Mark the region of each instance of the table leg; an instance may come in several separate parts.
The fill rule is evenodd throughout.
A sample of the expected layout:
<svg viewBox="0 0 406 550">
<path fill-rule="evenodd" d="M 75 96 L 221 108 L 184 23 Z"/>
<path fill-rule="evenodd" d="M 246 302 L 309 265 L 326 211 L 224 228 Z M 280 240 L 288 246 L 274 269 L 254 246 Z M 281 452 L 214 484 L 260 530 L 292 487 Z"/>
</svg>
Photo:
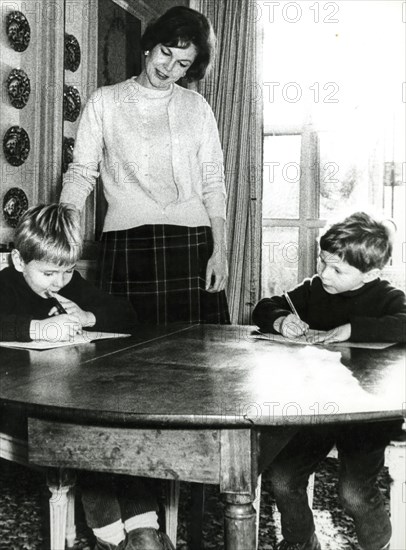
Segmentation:
<svg viewBox="0 0 406 550">
<path fill-rule="evenodd" d="M 256 512 L 253 506 L 258 475 L 257 470 L 257 435 L 249 429 L 242 429 L 238 430 L 221 430 L 220 443 L 220 489 L 225 505 L 225 550 L 256 550 Z"/>
<path fill-rule="evenodd" d="M 74 545 L 76 537 L 75 512 L 75 490 L 72 486 L 67 493 L 67 503 L 66 536 L 66 543 L 68 548 L 72 548 Z"/>
<path fill-rule="evenodd" d="M 49 468 L 47 471 L 47 482 L 51 495 L 49 502 L 50 510 L 50 546 L 52 550 L 65 550 L 65 541 L 67 533 L 67 520 L 68 510 L 72 514 L 72 501 L 67 497 L 75 482 L 75 476 L 71 471 L 63 469 L 53 469 Z M 71 528 L 68 535 L 72 535 Z"/>
<path fill-rule="evenodd" d="M 179 498 L 180 488 L 180 482 L 177 480 L 169 480 L 167 486 L 167 490 L 165 510 L 165 530 L 173 545 L 176 546 L 178 519 Z"/>
<path fill-rule="evenodd" d="M 65 550 L 67 508 L 68 501 L 67 494 L 69 490 L 69 486 L 61 487 L 62 486 L 49 485 L 49 488 L 51 495 L 49 502 L 50 508 L 50 518 L 51 550 Z"/>
<path fill-rule="evenodd" d="M 255 550 L 256 546 L 256 512 L 253 506 L 252 502 L 241 503 L 237 504 L 228 500 L 227 494 L 223 497 L 226 503 L 225 510 L 225 546 L 226 550 Z"/>
</svg>

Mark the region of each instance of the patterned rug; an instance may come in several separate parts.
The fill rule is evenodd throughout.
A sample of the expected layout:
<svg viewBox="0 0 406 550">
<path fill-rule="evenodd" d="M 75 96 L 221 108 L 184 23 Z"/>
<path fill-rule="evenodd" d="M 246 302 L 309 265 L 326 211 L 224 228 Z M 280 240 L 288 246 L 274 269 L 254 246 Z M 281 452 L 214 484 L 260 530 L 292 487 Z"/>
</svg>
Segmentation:
<svg viewBox="0 0 406 550">
<path fill-rule="evenodd" d="M 48 490 L 46 487 L 44 474 L 40 471 L 32 470 L 0 459 L 0 550 L 49 550 Z M 313 504 L 317 533 L 323 550 L 354 550 L 358 548 L 351 520 L 342 511 L 338 501 L 336 486 L 337 482 L 337 463 L 335 459 L 327 458 L 317 472 Z M 223 511 L 217 486 L 207 486 L 204 525 L 204 550 L 223 550 Z M 263 476 L 261 498 L 260 537 L 259 550 L 272 550 L 280 538 L 279 519 L 269 487 L 266 471 Z M 190 504 L 190 486 L 185 482 L 181 487 L 177 550 L 188 550 L 188 527 Z M 76 504 L 77 539 L 73 550 L 93 550 L 92 534 L 85 524 L 79 497 Z M 390 478 L 385 468 L 380 478 L 380 486 L 388 504 Z"/>
</svg>

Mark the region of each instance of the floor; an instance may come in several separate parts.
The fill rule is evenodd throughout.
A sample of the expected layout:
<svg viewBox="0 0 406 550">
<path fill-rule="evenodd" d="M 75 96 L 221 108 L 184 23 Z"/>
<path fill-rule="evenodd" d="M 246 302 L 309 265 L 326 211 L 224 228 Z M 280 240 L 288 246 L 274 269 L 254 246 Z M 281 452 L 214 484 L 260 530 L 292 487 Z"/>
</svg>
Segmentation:
<svg viewBox="0 0 406 550">
<path fill-rule="evenodd" d="M 0 459 L 0 550 L 49 550 L 48 502 L 49 494 L 45 484 L 44 474 L 40 471 L 31 471 L 24 467 Z M 351 520 L 342 511 L 339 505 L 336 492 L 337 470 L 337 460 L 328 457 L 323 463 L 317 473 L 314 500 L 314 513 L 318 534 L 323 550 L 358 550 Z M 205 550 L 223 550 L 222 529 L 222 506 L 218 496 L 218 487 L 209 485 L 206 490 L 205 524 L 204 537 Z M 272 550 L 276 542 L 280 537 L 277 512 L 269 488 L 269 482 L 265 471 L 263 477 L 261 503 L 260 536 L 259 550 Z M 190 494 L 188 484 L 182 484 L 180 502 L 177 550 L 188 550 L 187 526 Z M 85 525 L 79 499 L 77 499 L 77 509 L 76 513 L 78 536 L 74 550 L 93 550 L 92 537 Z M 389 475 L 385 468 L 380 478 L 380 485 L 387 502 L 389 493 Z"/>
</svg>

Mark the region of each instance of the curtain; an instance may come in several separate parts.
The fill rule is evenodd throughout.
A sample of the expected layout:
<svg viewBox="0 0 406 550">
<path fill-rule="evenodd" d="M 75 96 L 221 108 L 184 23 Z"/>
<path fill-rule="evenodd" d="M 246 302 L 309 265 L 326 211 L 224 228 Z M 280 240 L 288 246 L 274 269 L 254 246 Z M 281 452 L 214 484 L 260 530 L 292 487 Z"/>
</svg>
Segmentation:
<svg viewBox="0 0 406 550">
<path fill-rule="evenodd" d="M 232 323 L 251 324 L 251 311 L 259 298 L 261 239 L 262 140 L 262 96 L 258 73 L 259 65 L 257 15 L 254 2 L 243 0 L 190 0 L 190 7 L 206 15 L 212 22 L 217 39 L 217 52 L 214 68 L 198 86 L 197 90 L 204 96 L 211 106 L 217 119 L 225 160 L 225 172 L 227 192 L 227 237 L 229 256 L 229 282 L 227 291 Z"/>
</svg>

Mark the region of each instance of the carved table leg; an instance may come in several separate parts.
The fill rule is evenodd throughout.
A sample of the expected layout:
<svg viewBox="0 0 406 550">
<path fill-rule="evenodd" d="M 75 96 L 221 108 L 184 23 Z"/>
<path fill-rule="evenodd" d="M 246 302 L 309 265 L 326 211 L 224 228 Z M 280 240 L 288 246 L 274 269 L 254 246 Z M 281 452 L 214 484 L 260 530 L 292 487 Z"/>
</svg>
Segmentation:
<svg viewBox="0 0 406 550">
<path fill-rule="evenodd" d="M 67 525 L 68 503 L 68 494 L 75 482 L 75 476 L 69 470 L 59 469 L 47 469 L 47 482 L 51 495 L 49 502 L 50 508 L 50 546 L 52 550 L 65 550 L 65 541 L 67 533 L 66 527 Z M 70 500 L 70 513 L 72 513 L 72 497 Z M 72 527 L 69 534 L 72 535 Z M 72 521 L 69 523 L 72 525 Z"/>
<path fill-rule="evenodd" d="M 73 547 L 75 542 L 76 537 L 75 514 L 75 488 L 71 487 L 67 494 L 67 509 L 66 532 L 66 541 L 68 548 Z"/>
<path fill-rule="evenodd" d="M 224 499 L 226 503 L 225 512 L 225 546 L 226 550 L 255 550 L 256 546 L 256 512 L 251 502 L 240 504 L 236 504 L 232 502 L 228 502 L 227 495 Z"/>
<path fill-rule="evenodd" d="M 67 494 L 69 490 L 68 486 L 63 487 L 54 485 L 49 485 L 49 489 L 51 492 L 51 496 L 49 501 L 50 507 L 50 522 L 51 546 L 52 550 L 64 550 L 65 548 L 66 529 L 67 507 Z"/>
<path fill-rule="evenodd" d="M 234 430 L 221 430 L 220 445 L 220 489 L 225 505 L 225 550 L 256 550 L 256 512 L 253 506 L 258 475 L 257 468 L 257 436 L 248 429 L 238 429 Z"/>
<path fill-rule="evenodd" d="M 173 545 L 176 546 L 178 519 L 179 496 L 180 488 L 180 482 L 177 480 L 169 480 L 167 487 L 167 500 L 165 508 L 165 527 L 166 533 L 170 539 Z"/>
</svg>

